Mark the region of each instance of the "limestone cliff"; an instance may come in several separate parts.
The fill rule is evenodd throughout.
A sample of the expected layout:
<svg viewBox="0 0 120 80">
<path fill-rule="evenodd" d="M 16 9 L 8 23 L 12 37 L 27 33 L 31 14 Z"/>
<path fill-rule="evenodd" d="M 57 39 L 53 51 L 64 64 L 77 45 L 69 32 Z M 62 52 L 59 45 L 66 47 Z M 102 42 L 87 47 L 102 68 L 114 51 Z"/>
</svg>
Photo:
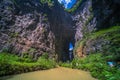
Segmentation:
<svg viewBox="0 0 120 80">
<path fill-rule="evenodd" d="M 74 36 L 74 32 L 72 24 L 72 19 L 69 13 L 65 12 L 63 7 L 55 0 L 56 1 L 52 2 L 52 5 L 48 5 L 47 3 L 41 3 L 40 0 L 23 0 L 25 1 L 17 0 L 1 0 L 0 3 L 0 44 L 0 51 L 7 51 L 18 54 L 19 56 L 23 56 L 26 53 L 28 53 L 36 59 L 36 58 L 44 53 L 49 53 L 50 58 L 51 57 L 55 57 L 56 54 L 55 53 L 59 54 L 59 58 L 63 55 L 61 55 L 64 51 L 68 51 L 63 49 L 69 46 L 65 46 L 69 44 L 68 42 L 71 41 Z"/>
<path fill-rule="evenodd" d="M 50 24 L 48 20 L 48 16 L 46 12 L 49 7 L 46 6 L 48 5 L 44 5 L 38 0 L 32 0 L 34 1 L 27 0 L 23 1 L 19 0 L 2 0 L 0 3 L 0 35 L 1 33 L 0 40 L 1 38 L 0 45 L 1 43 L 0 48 L 1 52 L 3 50 L 11 51 L 10 52 L 18 54 L 20 56 L 21 56 L 25 53 L 28 53 L 34 57 L 32 58 L 36 58 L 42 54 L 42 53 L 49 52 L 49 54 L 54 53 L 55 51 L 55 43 L 54 45 L 55 36 L 51 30 L 50 29 Z"/>
<path fill-rule="evenodd" d="M 87 39 L 89 35 L 93 32 L 116 25 L 120 25 L 120 11 L 119 9 L 120 5 L 120 1 L 118 0 L 111 0 L 107 1 L 103 0 L 102 1 L 94 0 L 82 0 L 81 4 L 79 5 L 77 9 L 74 13 L 70 13 L 64 10 L 64 8 L 59 4 L 57 0 L 53 0 L 53 1 L 48 3 L 46 2 L 44 3 L 40 1 L 42 0 L 0 0 L 0 51 L 7 51 L 18 54 L 20 56 L 24 56 L 22 55 L 27 54 L 31 55 L 34 59 L 36 59 L 44 53 L 48 53 L 49 57 L 57 57 L 60 61 L 64 55 L 67 59 L 68 57 L 68 51 L 69 43 L 71 42 L 74 44 L 82 41 L 82 39 Z M 90 53 L 94 48 L 96 49 L 97 47 L 92 48 L 92 50 L 90 49 L 91 45 L 92 44 L 86 44 L 91 42 L 89 39 L 85 44 L 88 46 L 84 47 L 86 46 L 81 46 L 80 48 L 80 52 L 81 54 L 86 53 Z M 99 39 L 97 41 L 104 44 L 104 42 Z M 93 40 L 92 45 L 95 45 Z"/>
<path fill-rule="evenodd" d="M 96 39 L 91 39 L 90 36 L 91 36 L 93 32 L 95 36 L 96 35 L 98 35 L 94 33 L 97 31 L 102 31 L 103 29 L 107 29 L 112 26 L 120 25 L 120 11 L 119 6 L 120 8 L 120 4 L 119 0 L 111 0 L 107 1 L 103 0 L 102 1 L 94 0 L 83 0 L 81 4 L 78 8 L 73 14 L 72 12 L 73 16 L 73 21 L 75 22 L 76 30 L 75 37 L 76 43 L 76 47 L 80 46 L 79 47 L 77 50 L 74 51 L 76 52 L 78 56 L 84 56 L 84 54 L 87 54 L 96 52 L 103 51 L 103 45 L 105 48 L 105 45 L 110 45 L 111 40 L 106 40 L 105 37 L 99 37 Z M 120 31 L 116 32 L 116 34 L 112 35 L 111 37 L 116 35 L 117 34 L 119 34 L 120 32 L 118 32 Z M 105 33 L 102 35 L 110 35 L 106 33 Z M 111 33 L 113 34 L 112 31 Z M 115 38 L 116 39 L 119 37 Z"/>
</svg>

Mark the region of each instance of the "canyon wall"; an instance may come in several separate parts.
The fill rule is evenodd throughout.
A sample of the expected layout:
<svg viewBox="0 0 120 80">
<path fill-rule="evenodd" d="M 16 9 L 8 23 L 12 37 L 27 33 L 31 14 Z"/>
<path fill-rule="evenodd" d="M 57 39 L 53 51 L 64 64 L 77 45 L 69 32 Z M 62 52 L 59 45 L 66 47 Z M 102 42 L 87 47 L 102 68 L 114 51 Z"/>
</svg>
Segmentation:
<svg viewBox="0 0 120 80">
<path fill-rule="evenodd" d="M 13 53 L 14 53 L 20 56 L 25 56 L 23 55 L 27 54 L 31 55 L 34 59 L 36 59 L 43 54 L 46 53 L 52 58 L 56 58 L 60 60 L 65 56 L 68 58 L 68 53 L 69 43 L 71 42 L 74 44 L 78 44 L 82 39 L 86 39 L 92 32 L 98 31 L 102 29 L 107 28 L 111 26 L 120 25 L 120 12 L 119 8 L 120 6 L 120 1 L 118 0 L 111 0 L 107 1 L 103 0 L 100 1 L 96 0 L 83 0 L 77 9 L 77 10 L 72 13 L 65 11 L 63 7 L 59 4 L 57 0 L 54 0 L 50 3 L 43 3 L 39 0 L 23 0 L 25 1 L 19 0 L 0 0 L 0 51 L 7 51 Z M 96 43 L 101 43 L 105 44 L 109 42 L 107 41 L 104 43 L 105 42 L 100 39 L 96 41 L 91 45 L 89 41 L 85 44 L 88 46 L 81 46 L 80 50 L 80 54 L 86 53 L 90 53 L 94 48 L 94 52 L 100 45 L 101 44 L 93 44 Z M 92 45 L 98 45 L 94 47 Z"/>
</svg>

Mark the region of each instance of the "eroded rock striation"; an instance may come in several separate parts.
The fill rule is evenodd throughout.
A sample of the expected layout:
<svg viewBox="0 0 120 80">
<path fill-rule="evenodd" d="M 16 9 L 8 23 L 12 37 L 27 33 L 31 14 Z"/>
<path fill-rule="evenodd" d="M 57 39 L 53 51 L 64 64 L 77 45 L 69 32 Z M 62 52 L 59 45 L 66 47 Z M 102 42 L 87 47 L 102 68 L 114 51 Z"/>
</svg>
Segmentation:
<svg viewBox="0 0 120 80">
<path fill-rule="evenodd" d="M 71 42 L 74 44 L 81 40 L 87 36 L 93 32 L 97 30 L 102 30 L 100 29 L 111 27 L 109 26 L 119 25 L 120 21 L 120 9 L 119 11 L 120 4 L 119 0 L 111 0 L 107 1 L 103 0 L 102 1 L 94 0 L 83 0 L 79 7 L 78 8 L 74 13 L 69 13 L 65 11 L 63 7 L 59 4 L 57 0 L 53 0 L 52 4 L 44 3 L 44 4 L 38 0 L 0 0 L 0 51 L 7 51 L 18 54 L 19 56 L 23 56 L 25 53 L 29 53 L 32 57 L 36 59 L 44 53 L 48 53 L 50 57 L 56 57 L 60 60 L 61 59 L 66 55 L 68 59 L 68 54 L 69 43 Z M 82 46 L 80 50 L 80 54 L 86 53 L 90 53 L 90 51 L 96 51 L 99 46 L 93 44 L 97 44 L 103 42 L 103 44 L 108 43 L 106 44 L 110 43 L 107 41 L 104 43 L 101 38 L 100 40 L 95 40 L 90 44 L 87 44 L 88 43 L 92 42 L 89 40 L 85 43 L 88 45 L 86 47 Z M 91 45 L 98 46 L 93 48 L 92 47 L 92 46 Z"/>
<path fill-rule="evenodd" d="M 39 1 L 41 0 L 31 0 L 33 1 L 27 0 L 23 1 L 19 0 L 4 0 L 0 1 L 0 45 L 0 51 L 6 50 L 19 55 L 19 56 L 23 56 L 23 54 L 28 53 L 34 57 L 32 58 L 36 58 L 44 53 L 49 53 L 50 58 L 51 57 L 54 57 L 56 53 L 60 55 L 63 51 L 63 47 L 67 45 L 68 44 L 70 44 L 66 42 L 69 41 L 74 37 L 74 33 L 72 29 L 72 19 L 69 14 L 70 13 L 65 12 L 62 6 L 55 0 L 53 4 L 53 5 L 50 6 L 46 3 L 44 4 Z"/>
</svg>

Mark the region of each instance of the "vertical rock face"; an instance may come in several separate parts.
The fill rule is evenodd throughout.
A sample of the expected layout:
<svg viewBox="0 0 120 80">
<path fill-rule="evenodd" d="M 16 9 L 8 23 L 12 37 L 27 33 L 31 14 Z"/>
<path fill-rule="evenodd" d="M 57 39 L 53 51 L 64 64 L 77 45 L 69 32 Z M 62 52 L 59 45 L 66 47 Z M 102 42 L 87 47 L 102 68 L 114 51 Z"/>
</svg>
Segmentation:
<svg viewBox="0 0 120 80">
<path fill-rule="evenodd" d="M 21 56 L 23 56 L 24 53 L 28 53 L 34 57 L 32 58 L 36 58 L 46 52 L 50 54 L 49 55 L 50 57 L 54 57 L 54 55 L 56 52 L 59 56 L 59 60 L 61 57 L 63 52 L 67 52 L 66 48 L 67 50 L 70 41 L 74 42 L 72 38 L 74 37 L 74 33 L 72 23 L 72 19 L 70 15 L 66 12 L 64 10 L 62 6 L 55 0 L 53 6 L 48 6 L 47 4 L 43 4 L 38 0 L 31 0 L 33 1 L 27 0 L 22 1 L 20 0 L 4 0 L 0 1 L 0 45 L 0 51 L 6 50 L 17 54 Z"/>
<path fill-rule="evenodd" d="M 69 45 L 70 42 L 74 43 L 74 36 L 75 30 L 73 24 L 72 19 L 70 14 L 64 11 L 63 7 L 56 1 L 54 6 L 52 10 L 49 11 L 49 20 L 51 28 L 51 30 L 55 35 L 55 44 L 56 42 L 55 46 L 56 50 L 55 52 L 60 55 L 59 56 L 59 57 L 57 58 L 62 59 L 63 56 L 67 56 L 66 58 L 68 58 L 68 53 Z"/>
<path fill-rule="evenodd" d="M 75 21 L 76 31 L 75 37 L 76 41 L 77 41 L 83 38 L 84 35 L 94 30 L 96 26 L 96 19 L 97 18 L 93 17 L 93 14 L 90 10 L 91 7 L 92 9 L 92 4 L 91 0 L 87 0 L 83 2 L 82 3 L 80 7 L 76 12 L 75 14 L 74 12 L 73 19 L 74 23 Z"/>
<path fill-rule="evenodd" d="M 75 41 L 77 42 L 83 39 L 87 39 L 89 35 L 90 35 L 92 31 L 93 32 L 97 30 L 99 30 L 113 26 L 118 25 L 120 25 L 120 8 L 119 10 L 120 5 L 120 1 L 118 0 L 107 0 L 109 1 L 104 0 L 98 1 L 100 0 L 83 0 L 80 6 L 77 10 L 77 11 L 73 13 L 72 17 L 74 22 L 75 22 L 76 30 L 75 37 Z M 106 41 L 103 39 L 99 39 L 101 38 L 94 40 L 89 40 L 88 38 L 88 41 L 84 44 L 86 45 L 83 45 L 79 46 L 79 47 L 78 51 L 75 52 L 79 53 L 76 55 L 84 56 L 81 54 L 86 53 L 86 54 L 97 51 L 101 51 L 103 46 L 110 43 L 108 42 L 110 41 Z"/>
<path fill-rule="evenodd" d="M 6 49 L 10 51 L 11 52 L 19 54 L 21 57 L 23 54 L 24 53 L 29 53 L 35 58 L 36 58 L 41 55 L 41 54 L 45 52 L 54 53 L 55 49 L 55 45 L 54 43 L 55 37 L 53 33 L 50 29 L 50 23 L 48 22 L 48 18 L 46 13 L 45 13 L 44 9 L 46 9 L 46 8 L 42 6 L 42 4 L 38 1 L 40 0 L 33 0 L 31 1 L 27 0 L 23 1 L 19 0 L 2 0 L 0 3 L 0 35 L 1 33 L 0 40 L 1 38 L 0 47 L 1 47 L 0 49 L 1 51 Z"/>
<path fill-rule="evenodd" d="M 28 53 L 34 57 L 32 58 L 36 58 L 46 52 L 49 53 L 49 57 L 54 57 L 56 52 L 58 56 L 59 61 L 63 56 L 67 56 L 65 57 L 68 58 L 68 50 L 69 44 L 70 42 L 75 43 L 79 40 L 83 39 L 84 38 L 94 31 L 97 30 L 111 26 L 118 24 L 119 26 L 120 18 L 120 9 L 119 11 L 120 4 L 119 6 L 120 2 L 119 0 L 111 0 L 107 1 L 103 0 L 102 1 L 94 0 L 83 0 L 83 1 L 77 10 L 72 14 L 69 13 L 63 10 L 65 9 L 59 4 L 57 0 L 53 0 L 53 5 L 49 6 L 46 2 L 46 4 L 42 4 L 39 0 L 0 0 L 0 51 L 6 50 L 17 54 L 23 57 L 24 53 Z"/>
<path fill-rule="evenodd" d="M 107 1 L 103 0 L 101 1 L 95 0 L 83 0 L 83 1 L 78 9 L 73 15 L 73 20 L 77 23 L 75 24 L 76 26 L 76 33 L 75 37 L 76 41 L 77 41 L 83 38 L 83 36 L 85 36 L 95 30 L 99 30 L 105 28 L 107 28 L 111 26 L 119 24 L 117 25 L 119 25 L 120 20 L 119 15 L 120 17 L 120 8 L 119 10 L 120 5 L 119 0 L 114 0 L 116 1 L 112 0 Z"/>
</svg>

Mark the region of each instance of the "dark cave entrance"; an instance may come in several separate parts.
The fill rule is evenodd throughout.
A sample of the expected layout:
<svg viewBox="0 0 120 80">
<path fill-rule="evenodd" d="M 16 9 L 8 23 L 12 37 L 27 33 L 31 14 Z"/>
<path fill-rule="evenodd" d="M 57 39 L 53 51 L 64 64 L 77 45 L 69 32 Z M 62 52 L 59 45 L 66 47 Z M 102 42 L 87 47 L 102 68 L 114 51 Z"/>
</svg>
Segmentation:
<svg viewBox="0 0 120 80">
<path fill-rule="evenodd" d="M 68 12 L 64 11 L 63 7 L 54 7 L 54 10 L 50 11 L 52 10 L 48 11 L 49 12 L 48 15 L 48 19 L 50 23 L 50 31 L 52 31 L 55 37 L 55 42 L 54 40 L 55 44 L 55 52 L 56 60 L 59 61 L 63 61 L 63 62 L 72 60 L 71 58 L 70 60 L 69 51 L 69 47 L 70 41 L 74 47 L 75 41 L 75 36 L 76 30 L 75 25 L 73 21 L 72 17 Z M 57 1 L 55 6 L 59 6 L 61 5 L 57 4 Z M 73 51 L 71 51 L 72 53 L 72 57 L 73 55 Z"/>
<path fill-rule="evenodd" d="M 70 39 L 73 38 L 75 38 L 71 36 L 71 38 L 65 37 L 61 39 L 57 39 L 55 48 L 55 52 L 56 52 L 58 57 L 57 58 L 58 61 L 66 62 L 67 61 L 72 61 L 72 60 L 74 57 L 73 51 L 74 45 L 75 44 L 74 39 Z M 72 50 L 70 50 L 70 45 L 72 45 Z"/>
<path fill-rule="evenodd" d="M 74 43 L 72 40 L 68 39 L 67 38 L 64 42 L 63 40 L 63 45 L 62 49 L 63 49 L 61 56 L 61 61 L 65 62 L 68 61 L 72 61 L 74 57 L 73 53 Z M 72 46 L 72 47 L 71 48 L 71 46 Z"/>
</svg>

